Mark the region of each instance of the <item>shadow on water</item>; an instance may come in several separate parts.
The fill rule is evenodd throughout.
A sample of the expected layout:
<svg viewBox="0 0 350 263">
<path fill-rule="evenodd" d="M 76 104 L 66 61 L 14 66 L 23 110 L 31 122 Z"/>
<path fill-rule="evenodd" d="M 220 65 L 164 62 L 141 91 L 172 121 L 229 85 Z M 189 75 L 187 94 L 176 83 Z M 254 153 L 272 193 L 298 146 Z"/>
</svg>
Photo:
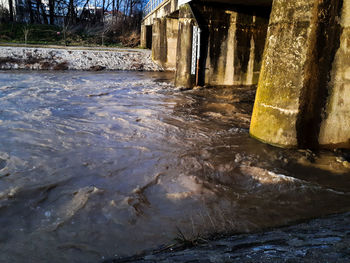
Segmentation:
<svg viewBox="0 0 350 263">
<path fill-rule="evenodd" d="M 0 72 L 0 261 L 25 262 L 96 262 L 109 258 L 130 255 L 165 244 L 171 244 L 180 231 L 187 237 L 208 236 L 214 233 L 237 233 L 255 231 L 270 227 L 285 225 L 296 221 L 349 210 L 350 206 L 349 190 L 350 184 L 348 163 L 331 152 L 314 153 L 310 152 L 275 148 L 250 139 L 248 132 L 251 111 L 255 92 L 253 87 L 215 88 L 191 91 L 178 91 L 170 83 L 171 76 L 163 73 L 88 73 L 84 72 L 50 73 Z"/>
</svg>

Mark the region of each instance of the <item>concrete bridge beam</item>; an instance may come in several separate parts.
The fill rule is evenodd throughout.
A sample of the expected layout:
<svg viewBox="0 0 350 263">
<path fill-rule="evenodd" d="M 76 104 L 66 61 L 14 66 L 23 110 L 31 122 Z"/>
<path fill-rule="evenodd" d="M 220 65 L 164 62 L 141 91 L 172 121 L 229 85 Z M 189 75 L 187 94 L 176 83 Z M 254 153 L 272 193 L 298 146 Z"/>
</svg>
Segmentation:
<svg viewBox="0 0 350 263">
<path fill-rule="evenodd" d="M 344 43 L 340 44 L 342 27 L 346 29 L 342 35 L 349 33 L 345 25 L 339 24 L 339 18 L 347 13 L 343 7 L 341 0 L 274 0 L 268 29 L 267 38 L 251 124 L 250 132 L 252 136 L 260 140 L 277 146 L 288 147 L 317 148 L 320 144 L 326 144 L 337 135 L 329 130 L 340 128 L 347 129 L 346 125 L 340 124 L 334 127 L 330 127 L 339 117 L 340 111 L 344 111 L 348 114 L 350 110 L 344 110 L 344 104 L 350 105 L 345 98 L 341 107 L 337 101 L 337 95 L 333 95 L 329 101 L 327 110 L 323 111 L 327 101 L 327 94 L 337 92 L 332 83 L 329 72 L 332 72 L 334 81 L 339 76 L 346 77 L 341 68 L 344 61 L 342 55 L 348 55 L 347 47 L 342 49 Z M 345 81 L 339 80 L 337 86 L 339 90 L 345 85 Z M 332 62 L 338 49 L 339 58 Z M 345 140 L 349 135 L 340 139 Z M 342 94 L 349 94 L 348 90 Z M 337 108 L 331 105 L 338 104 Z M 341 113 L 341 117 L 347 116 Z M 323 121 L 324 116 L 328 116 Z M 348 129 L 346 134 L 350 134 Z"/>
</svg>

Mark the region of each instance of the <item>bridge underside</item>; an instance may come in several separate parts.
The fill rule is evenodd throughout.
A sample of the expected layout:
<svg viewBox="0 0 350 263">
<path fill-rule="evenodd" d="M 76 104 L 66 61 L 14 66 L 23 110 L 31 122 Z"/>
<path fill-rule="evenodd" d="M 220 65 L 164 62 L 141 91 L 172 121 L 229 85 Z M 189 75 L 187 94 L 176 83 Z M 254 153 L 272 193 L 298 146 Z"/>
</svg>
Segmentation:
<svg viewBox="0 0 350 263">
<path fill-rule="evenodd" d="M 193 1 L 189 4 L 183 5 L 177 10 L 161 18 L 153 18 L 152 24 L 149 25 L 149 17 L 145 19 L 142 28 L 141 46 L 152 47 L 153 59 L 168 70 L 176 70 L 175 84 L 188 88 L 198 85 L 257 85 L 264 47 L 270 11 L 271 0 L 233 1 L 240 4 L 232 4 L 232 1 L 223 0 L 222 3 L 207 1 Z M 201 31 L 199 46 L 200 51 L 198 63 L 198 69 L 195 74 L 190 74 L 193 61 L 192 49 L 193 26 L 198 26 Z M 163 7 L 172 5 L 171 1 Z M 243 1 L 246 5 L 240 5 Z M 152 31 L 152 34 L 146 33 Z"/>
<path fill-rule="evenodd" d="M 267 7 L 271 7 L 272 3 L 272 0 L 231 0 L 199 0 L 201 1 L 196 1 L 196 3 L 203 3 L 203 4 L 211 2 L 216 3 L 222 3 L 230 5 L 240 6 L 248 6 Z"/>
<path fill-rule="evenodd" d="M 168 13 L 160 18 L 151 13 L 144 21 L 142 32 L 142 45 L 152 48 L 154 60 L 166 68 L 175 70 L 175 85 L 190 88 L 196 85 L 211 86 L 257 85 L 258 89 L 253 113 L 250 132 L 253 137 L 276 146 L 309 148 L 326 147 L 350 147 L 350 2 L 341 0 L 219 0 L 193 1 L 176 8 L 177 0 L 173 0 L 165 3 L 163 7 Z M 200 30 L 200 38 L 196 36 Z"/>
<path fill-rule="evenodd" d="M 179 33 L 177 55 L 178 53 L 177 69 L 175 77 L 175 85 L 189 87 L 195 85 L 208 86 L 227 85 L 225 86 L 238 85 L 257 85 L 265 42 L 269 16 L 270 12 L 270 8 L 238 6 L 230 6 L 207 2 L 206 4 L 193 2 L 190 7 L 184 6 L 180 8 L 179 19 Z M 193 44 L 187 40 L 192 38 L 192 29 L 189 23 L 199 26 L 201 33 L 199 47 L 200 53 L 198 57 L 196 72 L 189 77 L 188 73 L 191 69 L 191 62 L 193 48 Z M 185 56 L 189 59 L 184 61 Z"/>
</svg>

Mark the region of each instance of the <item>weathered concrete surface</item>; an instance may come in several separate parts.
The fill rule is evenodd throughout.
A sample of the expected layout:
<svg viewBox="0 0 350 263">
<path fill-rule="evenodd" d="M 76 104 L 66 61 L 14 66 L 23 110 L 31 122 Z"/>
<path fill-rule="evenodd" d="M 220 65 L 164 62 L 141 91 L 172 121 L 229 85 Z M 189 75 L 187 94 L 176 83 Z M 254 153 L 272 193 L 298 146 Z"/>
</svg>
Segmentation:
<svg viewBox="0 0 350 263">
<path fill-rule="evenodd" d="M 163 18 L 155 19 L 154 23 L 152 27 L 152 59 L 164 68 L 168 70 L 175 71 L 176 61 L 176 56 L 178 33 L 178 19 L 167 18 Z"/>
<path fill-rule="evenodd" d="M 140 47 L 145 48 L 146 48 L 147 39 L 146 38 L 146 27 L 145 25 L 141 25 L 140 41 Z"/>
<path fill-rule="evenodd" d="M 167 59 L 165 64 L 165 68 L 175 70 L 176 65 L 177 51 L 178 30 L 179 24 L 178 19 L 167 18 L 166 21 L 167 21 L 166 25 L 167 27 L 166 32 L 167 30 Z"/>
<path fill-rule="evenodd" d="M 270 8 L 251 8 L 207 4 L 206 5 L 193 3 L 192 8 L 202 32 L 201 39 L 202 59 L 200 70 L 202 73 L 202 85 L 214 86 L 219 85 L 257 85 L 265 42 Z"/>
<path fill-rule="evenodd" d="M 325 103 L 328 77 L 335 51 L 337 48 L 340 30 L 338 19 L 342 5 L 340 0 L 299 0 L 295 1 L 283 0 L 275 0 L 273 3 L 263 60 L 251 125 L 250 132 L 253 137 L 271 144 L 287 147 L 317 147 L 321 120 L 321 111 Z"/>
<path fill-rule="evenodd" d="M 343 1 L 343 8 L 341 20 L 342 33 L 340 39 L 340 46 L 336 54 L 335 61 L 334 59 L 331 75 L 331 80 L 328 88 L 329 96 L 327 105 L 320 131 L 319 142 L 322 145 L 326 147 L 343 147 L 350 148 L 350 1 Z"/>
<path fill-rule="evenodd" d="M 140 43 L 140 47 L 150 49 L 152 48 L 152 25 L 142 25 L 141 28 Z"/>
<path fill-rule="evenodd" d="M 128 258 L 105 261 L 105 263 L 138 262 L 138 263 L 165 262 L 169 263 L 182 262 L 223 262 L 268 263 L 272 262 L 279 263 L 297 263 L 301 262 L 320 263 L 346 263 L 350 262 L 350 213 L 336 215 L 320 219 L 316 219 L 309 222 L 255 234 L 249 234 L 237 235 L 212 241 L 202 244 L 198 244 L 194 247 L 185 249 L 179 246 L 168 249 L 163 252 L 155 251 L 139 256 Z M 204 240 L 196 240 L 199 242 Z M 190 241 L 187 245 L 191 245 Z"/>
<path fill-rule="evenodd" d="M 179 26 L 177 46 L 177 57 L 176 62 L 175 81 L 175 85 L 179 87 L 184 87 L 189 88 L 194 86 L 195 82 L 195 76 L 191 74 L 191 63 L 192 43 L 193 27 L 196 23 L 195 19 L 192 14 L 190 6 L 187 4 L 180 6 L 179 15 Z"/>
<path fill-rule="evenodd" d="M 45 48 L 27 47 L 0 47 L 0 69 L 18 69 L 67 70 L 100 70 L 104 69 L 109 70 L 133 70 L 156 71 L 164 70 L 151 60 L 151 52 L 147 50 L 121 50 L 112 49 L 114 50 L 80 49 Z"/>
<path fill-rule="evenodd" d="M 167 55 L 166 53 L 167 49 L 166 32 L 166 18 L 164 17 L 165 18 L 160 18 L 154 19 L 154 22 L 152 26 L 152 59 L 159 64 L 165 63 Z"/>
</svg>

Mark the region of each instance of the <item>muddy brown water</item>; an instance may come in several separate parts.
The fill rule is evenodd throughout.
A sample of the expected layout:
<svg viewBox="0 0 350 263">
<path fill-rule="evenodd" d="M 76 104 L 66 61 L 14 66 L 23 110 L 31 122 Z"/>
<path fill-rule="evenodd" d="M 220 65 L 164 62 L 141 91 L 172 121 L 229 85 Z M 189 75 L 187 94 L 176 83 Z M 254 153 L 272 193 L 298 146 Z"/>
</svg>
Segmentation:
<svg viewBox="0 0 350 263">
<path fill-rule="evenodd" d="M 192 91 L 178 91 L 171 83 L 172 75 L 167 73 L 104 72 L 100 73 L 76 72 L 42 72 L 0 71 L 0 262 L 99 262 L 109 258 L 130 255 L 165 244 L 172 244 L 180 231 L 188 238 L 216 233 L 239 233 L 288 224 L 300 220 L 350 210 L 350 172 L 348 163 L 331 152 L 324 151 L 315 155 L 311 152 L 275 148 L 261 143 L 249 137 L 248 130 L 255 89 L 245 87 L 208 89 Z"/>
</svg>

